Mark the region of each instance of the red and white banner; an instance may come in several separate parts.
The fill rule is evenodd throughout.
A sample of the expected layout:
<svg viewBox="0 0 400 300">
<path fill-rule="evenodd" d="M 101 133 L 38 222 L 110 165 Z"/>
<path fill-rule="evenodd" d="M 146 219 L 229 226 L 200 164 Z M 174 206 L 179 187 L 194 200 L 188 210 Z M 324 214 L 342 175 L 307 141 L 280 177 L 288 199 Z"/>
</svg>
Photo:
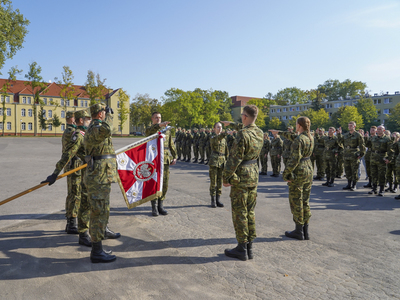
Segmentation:
<svg viewBox="0 0 400 300">
<path fill-rule="evenodd" d="M 129 209 L 133 208 L 141 204 L 160 197 L 162 194 L 164 163 L 164 135 L 160 133 L 154 139 L 117 155 L 118 172 L 120 179 L 120 186 L 127 205 Z"/>
</svg>

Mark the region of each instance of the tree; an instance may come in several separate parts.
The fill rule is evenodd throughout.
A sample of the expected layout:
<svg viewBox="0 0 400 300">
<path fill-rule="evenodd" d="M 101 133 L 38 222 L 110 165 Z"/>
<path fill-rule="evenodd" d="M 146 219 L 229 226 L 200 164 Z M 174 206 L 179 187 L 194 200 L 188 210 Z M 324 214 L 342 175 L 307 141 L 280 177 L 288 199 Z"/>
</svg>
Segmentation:
<svg viewBox="0 0 400 300">
<path fill-rule="evenodd" d="M 268 129 L 279 129 L 282 123 L 277 117 L 272 117 L 274 118 L 271 118 L 269 122 L 269 126 Z"/>
<path fill-rule="evenodd" d="M 0 26 L 1 30 L 0 47 L 0 70 L 4 65 L 5 61 L 12 58 L 16 53 L 17 51 L 21 49 L 24 42 L 25 37 L 28 32 L 27 27 L 30 22 L 20 13 L 18 9 L 15 10 L 14 11 L 10 0 L 0 0 Z"/>
<path fill-rule="evenodd" d="M 341 126 L 339 120 L 340 119 L 345 108 L 344 106 L 341 106 L 336 112 L 332 113 L 331 118 L 331 122 L 333 127 L 337 128 Z"/>
<path fill-rule="evenodd" d="M 309 109 L 294 117 L 289 121 L 289 125 L 293 126 L 295 128 L 296 121 L 300 116 L 304 116 L 309 118 L 311 122 L 311 130 L 315 130 L 317 128 L 322 128 L 320 127 L 327 129 L 331 124 L 329 117 L 329 113 L 327 112 L 326 112 L 323 108 L 317 111 L 316 111 L 312 109 Z"/>
<path fill-rule="evenodd" d="M 387 122 L 385 122 L 386 127 L 393 132 L 394 131 L 400 131 L 400 103 L 399 103 L 395 105 L 395 106 L 392 110 L 392 112 L 389 116 L 388 114 L 388 118 Z"/>
<path fill-rule="evenodd" d="M 130 121 L 133 126 L 137 127 L 141 126 L 144 127 L 148 126 L 151 122 L 151 116 L 152 112 L 156 111 L 160 111 L 161 106 L 160 102 L 156 99 L 151 99 L 148 94 L 137 94 L 132 100 L 130 107 Z M 166 118 L 163 116 L 164 120 Z"/>
<path fill-rule="evenodd" d="M 47 126 L 46 111 L 44 109 L 44 105 L 43 101 L 40 101 L 39 106 L 40 106 L 39 117 L 39 126 L 41 130 L 41 135 L 42 137 L 42 132 L 44 129 L 45 131 Z"/>
<path fill-rule="evenodd" d="M 64 103 L 63 108 L 66 113 L 67 109 L 67 101 L 73 101 L 75 96 L 75 88 L 73 84 L 74 75 L 73 74 L 72 70 L 67 66 L 63 66 L 62 79 L 63 80 L 58 80 L 58 78 L 55 78 L 55 81 L 61 88 L 59 96 L 64 100 Z"/>
<path fill-rule="evenodd" d="M 352 121 L 356 122 L 356 129 L 362 129 L 364 126 L 363 119 L 361 115 L 358 112 L 357 108 L 353 106 L 346 106 L 344 108 L 340 118 L 338 118 L 340 126 L 343 128 L 348 128 L 348 123 Z"/>
<path fill-rule="evenodd" d="M 124 126 L 125 123 L 128 118 L 129 114 L 129 101 L 130 97 L 123 89 L 119 89 L 119 106 L 118 110 L 119 124 L 121 131 L 121 137 Z"/>
<path fill-rule="evenodd" d="M 32 104 L 34 119 L 34 136 L 38 135 L 37 134 L 37 104 L 41 104 L 42 100 L 40 100 L 40 94 L 45 90 L 46 86 L 41 75 L 40 74 L 42 70 L 40 66 L 36 63 L 38 62 L 34 62 L 30 64 L 29 65 L 29 69 L 28 74 L 25 74 L 25 79 L 26 77 L 29 81 L 23 83 L 27 86 L 30 86 L 32 91 L 33 99 L 33 104 Z"/>
<path fill-rule="evenodd" d="M 339 80 L 335 80 L 329 79 L 322 84 L 318 85 L 318 89 L 320 92 L 325 94 L 328 101 L 334 101 L 338 100 L 341 96 L 344 100 L 347 96 L 353 98 L 358 95 L 360 96 L 364 94 L 367 87 L 366 83 L 358 81 L 352 81 L 349 79 L 344 80 L 346 81 L 340 82 Z"/>
<path fill-rule="evenodd" d="M 3 137 L 4 135 L 5 126 L 4 126 L 6 119 L 6 115 L 5 110 L 6 112 L 5 106 L 6 102 L 5 100 L 8 95 L 9 97 L 8 90 L 12 83 L 16 81 L 16 75 L 22 73 L 22 70 L 17 69 L 17 65 L 16 67 L 11 67 L 11 68 L 8 73 L 9 74 L 9 78 L 8 79 L 4 84 L 1 89 L 1 95 L 3 96 L 2 109 L 2 125 L 3 123 L 2 133 Z"/>
<path fill-rule="evenodd" d="M 306 93 L 310 102 L 312 102 L 312 104 L 311 108 L 316 111 L 320 110 L 324 106 L 322 103 L 326 95 L 319 90 L 317 89 L 312 89 L 308 91 L 306 91 Z"/>
<path fill-rule="evenodd" d="M 56 113 L 55 113 L 51 122 L 52 126 L 53 125 L 55 129 L 55 137 L 56 135 L 56 129 L 61 126 L 62 122 L 61 124 L 61 121 Z"/>
<path fill-rule="evenodd" d="M 257 106 L 258 110 L 258 114 L 255 124 L 262 129 L 264 129 L 266 124 L 265 121 L 266 114 L 263 111 L 264 106 L 264 102 L 263 99 L 251 99 L 246 103 L 249 105 L 253 105 Z"/>
<path fill-rule="evenodd" d="M 104 95 L 103 93 L 107 88 L 105 84 L 106 79 L 102 80 L 101 79 L 99 74 L 95 75 L 93 71 L 89 70 L 88 73 L 87 77 L 87 81 L 85 83 L 85 89 L 89 96 L 90 100 L 90 106 L 97 103 L 102 99 Z"/>
<path fill-rule="evenodd" d="M 296 104 L 296 103 L 300 104 L 308 102 L 308 98 L 306 92 L 296 87 L 292 87 L 290 88 L 286 88 L 282 90 L 279 90 L 275 96 L 273 98 L 275 101 L 286 104 Z"/>
<path fill-rule="evenodd" d="M 355 106 L 362 117 L 365 125 L 365 129 L 367 130 L 372 126 L 376 126 L 380 124 L 377 122 L 378 114 L 377 110 L 371 98 L 365 98 L 361 97 L 358 101 L 358 102 Z"/>
</svg>

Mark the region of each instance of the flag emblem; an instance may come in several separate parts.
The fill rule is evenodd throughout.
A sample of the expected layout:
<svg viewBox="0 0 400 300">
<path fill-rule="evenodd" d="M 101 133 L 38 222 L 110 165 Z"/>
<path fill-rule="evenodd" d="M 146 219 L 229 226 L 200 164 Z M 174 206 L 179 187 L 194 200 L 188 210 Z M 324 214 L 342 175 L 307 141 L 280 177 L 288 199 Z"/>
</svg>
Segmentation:
<svg viewBox="0 0 400 300">
<path fill-rule="evenodd" d="M 147 181 L 151 179 L 155 171 L 155 168 L 154 163 L 153 163 L 149 161 L 144 161 L 139 163 L 135 166 L 135 167 L 133 171 L 134 177 L 135 175 L 136 180 L 143 182 Z"/>
</svg>

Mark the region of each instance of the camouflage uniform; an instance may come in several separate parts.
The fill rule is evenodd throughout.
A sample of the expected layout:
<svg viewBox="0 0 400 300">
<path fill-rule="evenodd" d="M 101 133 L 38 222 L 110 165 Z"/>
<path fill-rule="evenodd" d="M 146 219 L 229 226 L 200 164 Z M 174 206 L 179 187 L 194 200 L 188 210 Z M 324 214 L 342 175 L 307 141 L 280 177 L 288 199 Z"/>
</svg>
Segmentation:
<svg viewBox="0 0 400 300">
<path fill-rule="evenodd" d="M 388 187 L 387 191 L 392 190 L 393 183 L 397 188 L 397 180 L 395 168 L 395 163 L 394 159 L 393 161 L 391 160 L 386 166 L 386 178 L 388 185 L 389 183 L 389 189 Z M 391 140 L 392 146 L 394 142 L 394 139 L 395 138 L 387 136 Z"/>
<path fill-rule="evenodd" d="M 198 160 L 199 156 L 199 143 L 200 135 L 197 130 L 197 128 L 194 129 L 193 138 L 193 146 L 194 162 L 195 164 Z"/>
<path fill-rule="evenodd" d="M 336 176 L 336 172 L 337 156 L 339 150 L 338 140 L 336 136 L 331 137 L 329 136 L 325 136 L 323 140 L 324 149 L 323 154 L 323 162 L 324 164 L 323 169 L 324 169 L 326 173 L 327 181 L 325 185 L 330 187 L 333 186 L 334 180 Z"/>
<path fill-rule="evenodd" d="M 207 159 L 207 164 L 209 163 L 210 159 L 211 152 L 210 143 L 210 139 L 212 135 L 211 131 L 207 132 L 207 137 L 205 143 L 205 151 Z"/>
<path fill-rule="evenodd" d="M 323 179 L 325 174 L 323 159 L 324 155 L 324 136 L 317 135 L 314 139 L 314 146 L 313 157 L 314 155 L 317 171 L 317 175 L 315 179 Z"/>
<path fill-rule="evenodd" d="M 400 178 L 400 140 L 398 141 L 392 145 L 392 150 L 390 160 L 395 162 L 396 174 L 396 178 Z M 400 195 L 398 196 L 397 196 L 394 198 L 398 200 L 400 199 Z"/>
<path fill-rule="evenodd" d="M 200 161 L 199 163 L 203 164 L 205 159 L 205 141 L 207 137 L 206 133 L 205 133 L 203 128 L 202 128 L 200 133 L 199 140 L 199 149 Z"/>
<path fill-rule="evenodd" d="M 210 140 L 211 151 L 211 155 L 209 164 L 210 190 L 210 195 L 212 196 L 221 195 L 222 187 L 222 173 L 228 152 L 227 144 L 225 139 L 226 135 L 225 133 L 222 133 L 218 135 L 213 135 Z"/>
<path fill-rule="evenodd" d="M 281 169 L 281 159 L 283 143 L 282 139 L 278 136 L 272 140 L 271 143 L 271 148 L 270 155 L 273 172 L 274 173 L 270 176 L 279 176 Z"/>
<path fill-rule="evenodd" d="M 110 201 L 111 183 L 118 182 L 117 167 L 115 153 L 111 138 L 113 129 L 112 124 L 113 118 L 111 114 L 107 112 L 105 120 L 94 119 L 90 124 L 84 138 L 84 144 L 86 156 L 86 161 L 89 162 L 84 179 L 86 184 L 90 206 L 90 223 L 89 230 L 91 237 L 93 243 L 97 243 L 104 239 L 105 230 L 108 223 L 110 208 Z M 90 107 L 92 115 L 105 109 L 105 104 L 96 104 Z"/>
<path fill-rule="evenodd" d="M 271 146 L 271 143 L 269 139 L 265 138 L 263 144 L 259 159 L 261 163 L 261 175 L 265 175 L 267 174 L 268 166 L 268 154 L 270 150 Z"/>
<path fill-rule="evenodd" d="M 369 137 L 364 137 L 364 144 L 365 144 L 367 148 L 366 153 L 364 157 L 365 163 L 365 167 L 368 179 L 369 179 L 369 184 L 366 186 L 363 187 L 372 187 L 371 182 L 370 164 L 371 162 L 371 150 L 369 145 L 368 147 L 369 141 L 373 136 L 367 136 Z"/>
<path fill-rule="evenodd" d="M 179 128 L 176 133 L 175 140 L 176 147 L 177 153 L 177 159 L 180 160 L 181 154 L 181 149 L 180 145 L 182 137 L 182 132 Z"/>
<path fill-rule="evenodd" d="M 283 150 L 282 155 L 284 166 L 286 166 L 288 159 L 289 161 L 290 156 L 292 141 L 286 138 L 284 138 L 283 141 Z"/>
<path fill-rule="evenodd" d="M 341 178 L 343 174 L 344 166 L 344 149 L 343 145 L 339 140 L 338 143 L 338 152 L 336 168 L 336 176 L 337 178 Z"/>
<path fill-rule="evenodd" d="M 193 139 L 193 135 L 192 135 L 190 130 L 188 130 L 187 134 L 186 132 L 185 147 L 185 157 L 187 158 L 186 161 L 189 162 L 191 161 L 192 147 Z"/>
<path fill-rule="evenodd" d="M 232 210 L 232 217 L 237 240 L 239 244 L 251 242 L 256 238 L 255 220 L 255 215 L 254 210 L 256 205 L 257 189 L 259 175 L 257 161 L 263 145 L 263 131 L 253 124 L 243 127 L 243 124 L 235 124 L 236 129 L 243 128 L 238 133 L 227 161 L 223 173 L 223 182 L 228 183 L 232 185 L 230 194 Z"/>
<path fill-rule="evenodd" d="M 227 140 L 227 144 L 228 150 L 232 148 L 233 144 L 233 143 L 235 139 L 232 133 L 231 133 L 229 134 L 228 134 L 226 138 Z"/>
<path fill-rule="evenodd" d="M 358 170 L 360 163 L 360 159 L 357 157 L 361 157 L 365 155 L 365 151 L 364 140 L 360 133 L 354 131 L 352 134 L 348 132 L 344 134 L 338 133 L 337 137 L 339 141 L 343 144 L 344 150 L 344 163 L 345 173 L 348 180 L 348 185 L 343 189 L 355 189 L 358 178 L 359 180 L 358 174 Z"/>
</svg>

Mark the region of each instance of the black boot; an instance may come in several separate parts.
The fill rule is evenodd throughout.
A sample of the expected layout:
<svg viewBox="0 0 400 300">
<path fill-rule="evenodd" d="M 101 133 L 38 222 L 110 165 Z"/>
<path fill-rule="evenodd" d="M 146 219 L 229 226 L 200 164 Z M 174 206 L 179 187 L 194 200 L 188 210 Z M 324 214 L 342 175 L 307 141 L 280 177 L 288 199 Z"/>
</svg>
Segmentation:
<svg viewBox="0 0 400 300">
<path fill-rule="evenodd" d="M 253 259 L 253 249 L 252 251 L 253 242 L 248 242 L 247 247 L 248 260 L 249 259 Z"/>
<path fill-rule="evenodd" d="M 211 196 L 211 206 L 212 208 L 216 208 L 216 205 L 215 196 Z"/>
<path fill-rule="evenodd" d="M 116 239 L 120 237 L 121 235 L 120 233 L 116 233 L 109 229 L 107 225 L 106 227 L 104 237 L 104 239 Z"/>
<path fill-rule="evenodd" d="M 286 231 L 284 235 L 290 238 L 294 238 L 299 240 L 303 240 L 303 225 L 299 224 L 296 224 L 295 230 L 291 231 L 292 232 Z"/>
<path fill-rule="evenodd" d="M 247 259 L 247 243 L 238 243 L 237 247 L 234 248 L 230 250 L 229 249 L 225 249 L 225 255 L 229 257 L 236 258 L 241 259 L 239 260 L 246 261 Z"/>
<path fill-rule="evenodd" d="M 66 230 L 67 234 L 78 234 L 79 232 L 78 233 L 77 223 L 77 219 L 73 217 L 71 217 L 70 216 L 69 221 L 67 225 L 67 229 Z"/>
<path fill-rule="evenodd" d="M 327 176 L 327 181 L 326 182 L 321 185 L 323 186 L 328 186 L 330 182 L 330 178 L 328 177 Z"/>
<path fill-rule="evenodd" d="M 372 189 L 369 193 L 368 191 L 368 194 L 377 194 L 377 185 L 376 184 L 372 184 Z"/>
<path fill-rule="evenodd" d="M 400 195 L 397 196 L 393 198 L 397 199 L 395 200 L 400 200 Z"/>
<path fill-rule="evenodd" d="M 350 190 L 351 189 L 351 185 L 352 181 L 350 180 L 348 180 L 348 182 L 347 186 L 343 187 L 343 190 Z"/>
<path fill-rule="evenodd" d="M 358 188 L 356 186 L 357 182 L 356 181 L 352 181 L 351 189 L 349 190 L 354 191 Z"/>
<path fill-rule="evenodd" d="M 102 247 L 102 243 L 101 241 L 99 242 L 93 242 L 92 245 L 92 249 L 90 257 L 92 263 L 105 263 L 112 262 L 116 260 L 116 256 L 114 255 L 110 255 L 105 252 Z"/>
<path fill-rule="evenodd" d="M 78 241 L 80 245 L 83 245 L 88 247 L 92 247 L 91 238 L 88 232 L 89 231 L 86 231 L 82 233 L 79 233 L 79 241 Z"/>
<path fill-rule="evenodd" d="M 308 224 L 304 224 L 303 229 L 304 236 L 304 240 L 309 240 L 308 228 Z"/>
<path fill-rule="evenodd" d="M 198 161 L 197 157 L 193 162 L 193 163 L 197 163 Z"/>
<path fill-rule="evenodd" d="M 168 212 L 164 209 L 163 204 L 163 200 L 158 199 L 158 211 L 160 215 L 168 215 Z"/>
<path fill-rule="evenodd" d="M 397 191 L 397 184 L 394 184 L 392 189 L 389 191 L 392 193 L 396 193 Z"/>
<path fill-rule="evenodd" d="M 368 184 L 367 184 L 362 187 L 367 188 L 371 188 L 372 186 L 370 177 L 369 180 Z"/>
<path fill-rule="evenodd" d="M 378 195 L 379 196 L 384 196 L 384 185 L 380 185 L 380 189 Z"/>
<path fill-rule="evenodd" d="M 392 190 L 392 183 L 389 183 L 389 185 L 387 189 L 385 189 L 385 192 L 390 192 L 388 191 Z"/>
<path fill-rule="evenodd" d="M 334 178 L 331 178 L 331 179 L 327 186 L 330 187 L 334 187 Z"/>
<path fill-rule="evenodd" d="M 201 159 L 199 163 L 200 164 L 204 164 L 204 159 Z"/>
<path fill-rule="evenodd" d="M 157 200 L 151 200 L 152 212 L 152 216 L 158 216 L 157 204 Z"/>
<path fill-rule="evenodd" d="M 216 205 L 219 207 L 224 207 L 223 203 L 220 202 L 220 195 L 216 195 Z"/>
</svg>

